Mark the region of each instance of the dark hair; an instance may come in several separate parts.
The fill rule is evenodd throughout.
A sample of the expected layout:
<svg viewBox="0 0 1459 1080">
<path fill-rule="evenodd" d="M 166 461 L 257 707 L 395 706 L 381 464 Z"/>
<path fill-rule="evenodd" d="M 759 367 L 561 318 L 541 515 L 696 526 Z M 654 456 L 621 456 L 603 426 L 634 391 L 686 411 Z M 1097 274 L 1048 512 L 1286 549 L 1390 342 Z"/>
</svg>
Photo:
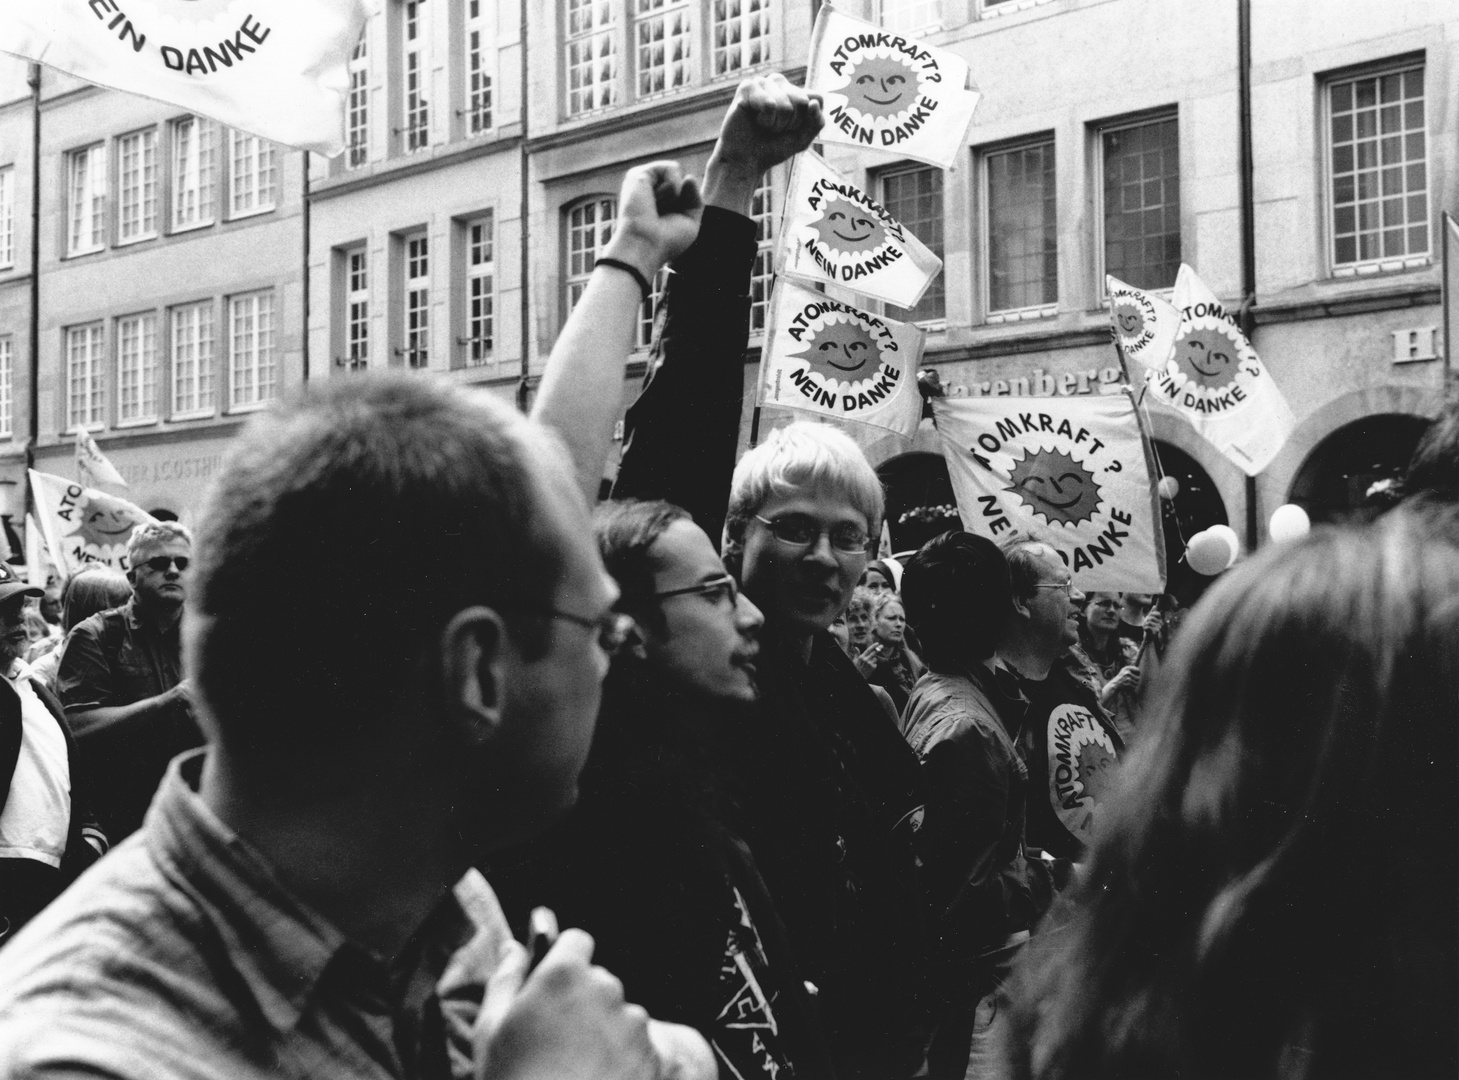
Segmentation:
<svg viewBox="0 0 1459 1080">
<path fill-rule="evenodd" d="M 433 653 L 441 627 L 455 612 L 477 603 L 500 610 L 515 641 L 530 655 L 546 647 L 546 621 L 533 615 L 551 606 L 562 569 L 561 543 L 539 526 L 549 478 L 568 474 L 559 445 L 503 402 L 466 392 L 420 372 L 329 379 L 275 405 L 248 423 L 211 491 L 196 545 L 189 615 L 204 617 L 196 642 L 193 674 L 229 751 L 264 764 L 279 754 L 315 753 L 371 734 L 372 720 L 417 684 L 411 674 Z"/>
<path fill-rule="evenodd" d="M 594 510 L 593 523 L 600 554 L 607 570 L 619 586 L 620 598 L 617 606 L 661 633 L 664 628 L 662 611 L 651 601 L 655 588 L 655 565 L 648 551 L 672 523 L 683 520 L 692 521 L 691 515 L 682 508 L 662 500 L 621 500 L 602 503 Z"/>
<path fill-rule="evenodd" d="M 1139 744 L 1107 818 L 1099 822 L 1089 864 L 1064 913 L 1068 925 L 1036 937 L 1013 985 L 1008 1047 L 1016 1075 L 1041 1078 L 1159 1077 L 1453 1077 L 1459 1067 L 1459 918 L 1459 819 L 1453 796 L 1459 768 L 1459 518 L 1397 511 L 1368 530 L 1316 530 L 1304 540 L 1271 546 L 1218 581 L 1184 623 L 1160 672 Z"/>
<path fill-rule="evenodd" d="M 935 672 L 950 673 L 971 662 L 985 659 L 993 654 L 1012 610 L 1008 562 L 990 539 L 954 529 L 931 540 L 912 556 L 904 569 L 900 597 L 923 650 L 923 659 Z"/>
<path fill-rule="evenodd" d="M 126 575 L 121 571 L 100 563 L 94 563 L 82 567 L 69 577 L 63 587 L 61 597 L 63 630 L 68 631 L 92 614 L 124 604 L 133 593 Z"/>
<path fill-rule="evenodd" d="M 1421 438 L 1409 462 L 1403 484 L 1404 496 L 1425 496 L 1451 501 L 1459 501 L 1459 398 L 1449 402 L 1441 413 L 1431 424 Z"/>
</svg>

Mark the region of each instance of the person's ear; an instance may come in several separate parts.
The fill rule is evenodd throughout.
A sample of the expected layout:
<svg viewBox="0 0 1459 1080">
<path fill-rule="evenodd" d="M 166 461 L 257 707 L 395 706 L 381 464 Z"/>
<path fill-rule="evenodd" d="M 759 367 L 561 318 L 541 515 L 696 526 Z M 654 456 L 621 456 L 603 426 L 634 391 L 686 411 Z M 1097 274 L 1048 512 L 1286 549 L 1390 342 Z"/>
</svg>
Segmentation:
<svg viewBox="0 0 1459 1080">
<path fill-rule="evenodd" d="M 504 693 L 507 657 L 510 647 L 504 622 L 495 610 L 479 605 L 463 609 L 452 616 L 440 634 L 441 690 L 447 721 L 472 745 L 485 743 L 501 728 L 504 712 Z"/>
<path fill-rule="evenodd" d="M 1011 608 L 1014 615 L 1023 618 L 1028 618 L 1031 612 L 1030 609 L 1031 598 L 1022 598 L 1014 594 L 1011 598 Z"/>
</svg>

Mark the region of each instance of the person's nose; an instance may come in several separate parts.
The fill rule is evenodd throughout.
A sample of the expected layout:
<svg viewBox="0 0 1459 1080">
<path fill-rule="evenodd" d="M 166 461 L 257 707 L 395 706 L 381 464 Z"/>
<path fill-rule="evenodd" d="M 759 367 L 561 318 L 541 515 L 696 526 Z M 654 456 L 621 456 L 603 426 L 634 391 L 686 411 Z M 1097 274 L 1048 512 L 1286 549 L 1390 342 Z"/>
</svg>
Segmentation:
<svg viewBox="0 0 1459 1080">
<path fill-rule="evenodd" d="M 1085 600 L 1085 594 L 1076 587 L 1071 585 L 1069 595 L 1072 603 L 1077 603 Z"/>
<path fill-rule="evenodd" d="M 735 613 L 736 619 L 736 627 L 744 634 L 756 634 L 764 622 L 764 614 L 744 593 L 740 593 L 737 600 Z"/>
<path fill-rule="evenodd" d="M 805 558 L 830 566 L 837 566 L 835 553 L 831 545 L 830 537 L 828 532 L 822 530 L 806 553 Z"/>
</svg>

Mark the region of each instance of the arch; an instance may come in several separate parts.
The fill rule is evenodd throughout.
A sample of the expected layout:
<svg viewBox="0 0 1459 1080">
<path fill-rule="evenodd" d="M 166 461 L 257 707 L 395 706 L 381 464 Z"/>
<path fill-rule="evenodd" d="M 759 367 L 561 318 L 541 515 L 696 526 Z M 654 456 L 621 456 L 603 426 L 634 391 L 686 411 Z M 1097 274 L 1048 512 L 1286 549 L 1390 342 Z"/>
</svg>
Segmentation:
<svg viewBox="0 0 1459 1080">
<path fill-rule="evenodd" d="M 1398 413 L 1381 413 L 1352 420 L 1326 435 L 1309 453 L 1293 478 L 1287 501 L 1301 505 L 1314 522 L 1344 523 L 1370 521 L 1389 503 L 1368 494 L 1375 483 L 1401 478 L 1417 444 L 1432 422 L 1424 417 Z"/>
<path fill-rule="evenodd" d="M 894 551 L 913 550 L 947 529 L 961 527 L 955 512 L 951 516 L 931 514 L 903 518 L 922 507 L 955 506 L 956 501 L 945 459 L 941 453 L 914 449 L 887 459 L 875 468 L 886 490 L 886 518 Z"/>
<path fill-rule="evenodd" d="M 1195 457 L 1177 445 L 1156 437 L 1153 442 L 1162 475 L 1175 478 L 1180 486 L 1175 499 L 1160 499 L 1162 531 L 1166 553 L 1167 592 L 1179 598 L 1182 604 L 1189 606 L 1200 596 L 1213 579 L 1199 574 L 1188 566 L 1182 558 L 1186 542 L 1196 533 L 1217 524 L 1231 524 L 1230 502 L 1224 498 L 1219 485 Z"/>
</svg>

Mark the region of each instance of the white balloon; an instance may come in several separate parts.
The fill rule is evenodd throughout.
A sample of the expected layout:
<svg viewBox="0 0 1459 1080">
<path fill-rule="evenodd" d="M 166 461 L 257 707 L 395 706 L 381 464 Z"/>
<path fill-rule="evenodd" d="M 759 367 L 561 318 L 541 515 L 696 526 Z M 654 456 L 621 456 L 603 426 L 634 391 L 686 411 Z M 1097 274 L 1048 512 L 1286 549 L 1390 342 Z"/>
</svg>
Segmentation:
<svg viewBox="0 0 1459 1080">
<path fill-rule="evenodd" d="M 1233 564 L 1240 552 L 1240 544 L 1238 535 L 1232 527 L 1226 524 L 1219 524 L 1210 527 L 1207 532 L 1222 537 L 1230 547 L 1231 553 L 1227 566 Z"/>
<path fill-rule="evenodd" d="M 1178 494 L 1180 490 L 1180 484 L 1176 477 L 1167 475 L 1160 478 L 1157 485 L 1157 490 L 1160 497 L 1169 500 L 1173 500 Z"/>
<path fill-rule="evenodd" d="M 1269 535 L 1274 542 L 1281 542 L 1298 539 L 1308 534 L 1311 524 L 1308 514 L 1299 504 L 1286 504 L 1277 508 L 1272 514 L 1269 524 Z"/>
<path fill-rule="evenodd" d="M 1214 576 L 1227 568 L 1234 557 L 1231 546 L 1227 538 L 1210 530 L 1205 530 L 1194 535 L 1188 541 L 1185 556 L 1187 562 L 1194 571 L 1206 576 Z"/>
</svg>

